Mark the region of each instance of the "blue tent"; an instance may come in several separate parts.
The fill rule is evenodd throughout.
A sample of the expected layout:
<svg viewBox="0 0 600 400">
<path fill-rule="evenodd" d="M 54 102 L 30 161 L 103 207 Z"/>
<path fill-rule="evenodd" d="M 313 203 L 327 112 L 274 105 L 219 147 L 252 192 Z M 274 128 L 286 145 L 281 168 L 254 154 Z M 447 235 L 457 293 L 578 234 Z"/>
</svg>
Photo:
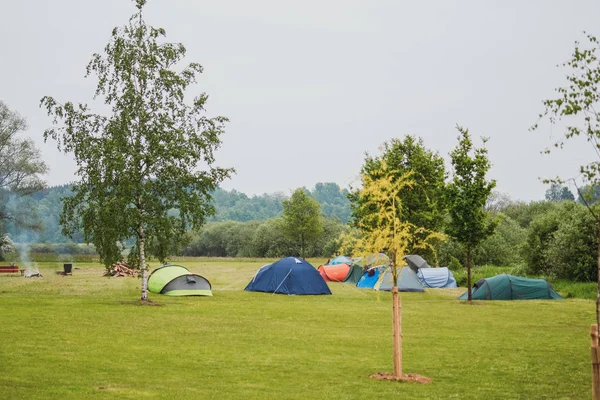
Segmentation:
<svg viewBox="0 0 600 400">
<path fill-rule="evenodd" d="M 346 256 L 338 256 L 336 257 L 327 264 L 329 265 L 333 265 L 346 264 L 350 265 L 351 263 L 351 258 Z"/>
<path fill-rule="evenodd" d="M 254 277 L 245 288 L 246 291 L 253 291 L 285 294 L 292 295 L 310 295 L 331 294 L 331 292 L 323 279 L 316 269 L 307 261 L 293 257 L 286 257 L 272 264 L 266 265 L 260 268 Z"/>
<path fill-rule="evenodd" d="M 358 288 L 364 288 L 373 289 L 375 285 L 379 279 L 380 274 L 385 267 L 372 267 L 367 270 L 362 276 L 355 286 Z"/>
</svg>

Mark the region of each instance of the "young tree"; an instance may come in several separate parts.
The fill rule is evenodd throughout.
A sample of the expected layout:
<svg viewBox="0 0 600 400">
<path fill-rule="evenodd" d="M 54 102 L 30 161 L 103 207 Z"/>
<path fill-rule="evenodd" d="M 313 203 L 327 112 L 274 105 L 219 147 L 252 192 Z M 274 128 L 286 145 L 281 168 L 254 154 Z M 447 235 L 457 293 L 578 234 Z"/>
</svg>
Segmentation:
<svg viewBox="0 0 600 400">
<path fill-rule="evenodd" d="M 472 301 L 471 266 L 471 251 L 493 233 L 497 222 L 491 219 L 485 210 L 486 203 L 495 185 L 495 180 L 486 181 L 486 175 L 491 165 L 487 156 L 487 151 L 485 147 L 475 149 L 468 131 L 459 126 L 456 127 L 460 133 L 458 146 L 450 153 L 453 170 L 453 178 L 447 189 L 447 197 L 449 213 L 451 218 L 447 228 L 449 234 L 466 247 L 466 260 L 468 295 L 468 301 Z"/>
<path fill-rule="evenodd" d="M 583 137 L 592 147 L 598 157 L 587 164 L 580 166 L 580 171 L 593 194 L 596 198 L 596 189 L 600 184 L 600 116 L 598 112 L 600 104 L 600 91 L 598 87 L 600 80 L 600 62 L 598 58 L 600 51 L 600 43 L 596 36 L 586 34 L 588 42 L 587 47 L 581 47 L 579 42 L 575 42 L 575 49 L 570 60 L 561 65 L 569 70 L 567 77 L 568 82 L 566 86 L 557 88 L 558 97 L 551 99 L 543 100 L 545 111 L 539 115 L 540 120 L 547 116 L 550 123 L 554 124 L 562 120 L 565 125 L 565 135 L 553 144 L 555 149 L 562 149 L 566 141 L 578 137 Z M 596 305 L 596 317 L 598 326 L 600 326 L 600 219 L 597 212 L 589 208 L 597 222 L 598 251 L 597 256 L 597 275 L 598 289 Z M 554 183 L 562 182 L 559 177 L 550 181 Z M 585 201 L 585 196 L 580 191 L 579 195 L 581 199 Z M 537 123 L 530 129 L 535 130 L 540 127 Z M 552 149 L 548 148 L 545 152 L 550 153 Z M 598 342 L 600 346 L 600 335 Z"/>
<path fill-rule="evenodd" d="M 355 246 L 360 253 L 375 253 L 384 252 L 390 256 L 390 263 L 389 267 L 392 277 L 393 356 L 394 366 L 394 376 L 399 379 L 403 379 L 402 358 L 401 300 L 398 291 L 397 285 L 403 257 L 407 254 L 407 249 L 428 249 L 433 250 L 434 241 L 443 239 L 443 235 L 415 225 L 405 219 L 403 214 L 404 210 L 401 194 L 408 189 L 417 190 L 418 186 L 414 178 L 414 172 L 408 172 L 400 175 L 397 170 L 389 168 L 386 160 L 381 160 L 379 169 L 362 174 L 362 188 L 358 194 L 364 199 L 364 205 L 378 211 L 365 215 L 358 225 L 363 235 Z"/>
<path fill-rule="evenodd" d="M 285 223 L 284 230 L 286 236 L 295 241 L 300 247 L 300 256 L 304 259 L 307 243 L 317 240 L 323 231 L 323 224 L 320 205 L 317 201 L 306 193 L 305 189 L 299 188 L 292 194 L 291 198 L 287 200 L 283 200 L 283 215 Z"/>
<path fill-rule="evenodd" d="M 202 73 L 202 67 L 194 62 L 182 68 L 178 67 L 186 52 L 184 45 L 163 42 L 165 31 L 146 25 L 142 15 L 146 0 L 136 0 L 137 11 L 125 27 L 115 28 L 103 55 L 95 54 L 87 67 L 87 76 L 96 75 L 98 79 L 95 97 L 101 97 L 113 112 L 109 117 L 92 113 L 86 104 L 60 103 L 51 97 L 44 97 L 41 102 L 58 126 L 47 130 L 44 135 L 57 141 L 59 149 L 73 153 L 78 166 L 77 173 L 80 180 L 73 185 L 74 196 L 65 199 L 61 221 L 65 234 L 70 235 L 81 225 L 86 241 L 94 244 L 106 266 L 121 258 L 121 244 L 131 237 L 135 238 L 135 244 L 129 258 L 140 265 L 142 273 L 142 300 L 147 301 L 147 255 L 153 255 L 163 262 L 173 250 L 188 227 L 198 228 L 214 210 L 210 202 L 210 194 L 220 182 L 229 176 L 232 170 L 214 167 L 214 152 L 220 145 L 226 117 L 207 118 L 203 114 L 207 97 L 204 93 L 194 98 L 190 106 L 183 96 L 189 86 L 196 82 L 196 75 Z"/>
<path fill-rule="evenodd" d="M 33 141 L 28 138 L 19 138 L 18 134 L 26 130 L 27 126 L 26 120 L 17 113 L 11 110 L 4 102 L 0 101 L 0 221 L 5 222 L 11 221 L 18 226 L 29 228 L 38 228 L 39 226 L 30 218 L 31 210 L 24 212 L 9 209 L 8 204 L 10 198 L 14 196 L 27 196 L 44 189 L 46 185 L 41 176 L 46 173 L 48 169 Z"/>
</svg>

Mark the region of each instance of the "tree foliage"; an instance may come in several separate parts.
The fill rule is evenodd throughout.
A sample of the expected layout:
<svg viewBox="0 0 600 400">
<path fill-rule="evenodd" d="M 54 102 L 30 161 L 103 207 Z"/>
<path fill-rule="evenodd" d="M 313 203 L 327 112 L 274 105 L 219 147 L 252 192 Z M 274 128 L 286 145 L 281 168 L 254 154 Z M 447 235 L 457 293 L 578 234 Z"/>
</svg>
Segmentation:
<svg viewBox="0 0 600 400">
<path fill-rule="evenodd" d="M 467 248 L 466 265 L 468 277 L 468 300 L 471 301 L 471 284 L 470 279 L 471 257 L 471 250 L 476 247 L 485 239 L 493 234 L 497 222 L 491 218 L 484 208 L 495 185 L 495 180 L 488 181 L 486 175 L 491 165 L 488 159 L 486 147 L 475 148 L 468 131 L 458 126 L 459 135 L 457 147 L 450 153 L 453 170 L 452 180 L 447 189 L 448 206 L 450 217 L 450 221 L 447 227 L 447 232 Z"/>
<path fill-rule="evenodd" d="M 256 221 L 240 222 L 234 221 L 210 222 L 203 226 L 199 232 L 189 232 L 189 243 L 185 245 L 179 254 L 186 256 L 244 257 L 266 257 L 271 258 L 288 256 L 292 254 L 299 254 L 299 245 L 285 235 L 285 221 L 281 216 L 264 221 Z M 323 232 L 316 240 L 308 244 L 304 250 L 306 257 L 329 257 L 337 250 L 339 236 L 346 228 L 340 221 L 334 218 L 325 218 L 323 222 Z"/>
<path fill-rule="evenodd" d="M 36 148 L 32 139 L 19 137 L 19 134 L 27 129 L 27 121 L 16 112 L 11 110 L 4 102 L 0 101 L 0 220 L 4 226 L 2 230 L 6 231 L 6 223 L 10 222 L 17 227 L 28 228 L 39 228 L 37 219 L 32 217 L 31 209 L 14 207 L 14 198 L 30 195 L 45 188 L 45 181 L 40 177 L 48 171 L 46 164 L 42 159 L 40 151 Z"/>
<path fill-rule="evenodd" d="M 74 153 L 79 181 L 73 185 L 74 196 L 65 199 L 61 221 L 65 234 L 72 235 L 81 225 L 85 240 L 94 244 L 106 266 L 121 258 L 122 243 L 130 237 L 135 237 L 135 246 L 130 255 L 142 268 L 142 299 L 146 300 L 146 253 L 155 256 L 162 262 L 173 252 L 188 227 L 199 227 L 214 210 L 210 202 L 210 192 L 231 173 L 230 169 L 214 167 L 214 153 L 221 143 L 220 138 L 226 121 L 224 117 L 207 118 L 204 114 L 207 94 L 199 94 L 189 105 L 184 94 L 203 69 L 198 63 L 191 63 L 180 69 L 179 64 L 185 56 L 186 49 L 183 45 L 164 42 L 165 31 L 147 25 L 143 19 L 144 0 L 136 0 L 138 10 L 124 27 L 115 28 L 103 55 L 95 54 L 87 67 L 87 76 L 97 76 L 96 97 L 102 98 L 113 112 L 108 116 L 93 113 L 86 104 L 60 103 L 50 96 L 42 98 L 42 104 L 54 118 L 55 126 L 45 132 L 45 137 L 56 140 L 60 150 Z M 169 213 L 176 208 L 178 213 Z"/>
<path fill-rule="evenodd" d="M 375 181 L 379 178 L 384 164 L 387 171 L 393 175 L 393 180 L 403 180 L 410 173 L 415 185 L 406 185 L 399 188 L 398 197 L 402 199 L 402 221 L 429 231 L 441 231 L 444 222 L 445 206 L 444 192 L 446 175 L 443 158 L 436 153 L 425 148 L 422 139 L 407 135 L 403 140 L 393 139 L 383 144 L 381 156 L 371 156 L 367 154 L 361 173 L 362 180 L 368 179 Z M 364 191 L 357 189 L 348 194 L 351 202 L 353 223 L 363 231 L 377 227 L 377 209 Z M 410 241 L 407 250 L 409 254 L 415 251 L 423 237 L 414 236 Z"/>
<path fill-rule="evenodd" d="M 577 200 L 580 204 L 584 205 L 586 204 L 591 205 L 596 203 L 600 198 L 600 185 L 585 185 L 578 189 L 578 196 Z"/>
<path fill-rule="evenodd" d="M 290 199 L 284 200 L 283 205 L 284 232 L 287 237 L 299 246 L 299 255 L 304 258 L 307 245 L 317 240 L 323 231 L 323 224 L 320 206 L 316 200 L 307 194 L 305 188 L 300 188 L 295 190 Z"/>
<path fill-rule="evenodd" d="M 567 77 L 568 85 L 556 89 L 558 96 L 553 99 L 548 99 L 543 101 L 545 108 L 544 112 L 539 115 L 540 119 L 547 117 L 552 125 L 562 121 L 565 125 L 565 134 L 552 145 L 556 149 L 563 149 L 567 140 L 577 137 L 584 137 L 593 147 L 598 155 L 598 159 L 594 160 L 587 164 L 580 166 L 580 172 L 588 183 L 594 186 L 600 184 L 600 115 L 597 111 L 600 99 L 600 92 L 597 87 L 600 80 L 600 62 L 598 58 L 600 44 L 595 36 L 587 34 L 589 48 L 581 47 L 580 43 L 576 42 L 575 49 L 570 60 L 561 65 L 569 70 Z M 531 130 L 539 129 L 539 124 L 535 124 Z M 545 153 L 550 153 L 552 148 L 548 148 Z"/>
<path fill-rule="evenodd" d="M 522 254 L 527 264 L 528 272 L 535 275 L 541 275 L 550 278 L 561 278 L 579 281 L 592 281 L 596 280 L 597 264 L 596 254 L 598 243 L 596 232 L 596 222 L 585 206 L 572 202 L 566 202 L 560 204 L 546 213 L 537 215 L 533 220 L 527 232 L 526 242 L 522 249 Z"/>
<path fill-rule="evenodd" d="M 552 183 L 550 187 L 546 190 L 545 195 L 545 199 L 549 201 L 574 201 L 575 197 L 568 187 L 556 183 Z"/>
<path fill-rule="evenodd" d="M 384 252 L 390 256 L 390 264 L 388 268 L 392 276 L 393 323 L 394 329 L 394 375 L 402 378 L 401 335 L 401 306 L 397 286 L 402 260 L 409 250 L 426 249 L 433 250 L 435 241 L 444 238 L 439 234 L 414 224 L 403 217 L 404 210 L 401 194 L 408 189 L 417 189 L 418 184 L 413 178 L 414 172 L 410 171 L 403 174 L 389 167 L 387 161 L 383 159 L 379 161 L 379 168 L 362 174 L 362 188 L 358 194 L 364 208 L 375 212 L 365 213 L 358 223 L 362 235 L 356 242 L 355 255 Z"/>
<path fill-rule="evenodd" d="M 586 164 L 580 165 L 580 172 L 587 184 L 591 187 L 598 187 L 600 183 L 600 115 L 597 110 L 600 110 L 600 92 L 598 86 L 600 79 L 600 62 L 598 55 L 600 48 L 600 43 L 595 36 L 587 34 L 588 45 L 583 48 L 577 41 L 570 60 L 562 65 L 568 69 L 567 80 L 567 85 L 556 89 L 558 97 L 542 101 L 545 107 L 543 114 L 539 115 L 540 119 L 547 117 L 552 125 L 560 121 L 565 127 L 564 136 L 554 143 L 554 148 L 559 149 L 564 148 L 566 141 L 574 138 L 581 137 L 591 144 L 597 157 L 593 160 Z M 597 262 L 596 277 L 598 285 L 598 290 L 596 304 L 596 322 L 600 327 L 600 248 L 596 249 Z M 600 240 L 600 219 L 596 214 L 592 214 L 596 222 L 597 240 Z M 539 125 L 535 124 L 531 130 L 538 129 Z M 546 149 L 547 154 L 552 150 Z M 558 177 L 555 182 L 561 181 Z"/>
<path fill-rule="evenodd" d="M 402 258 L 408 254 L 408 249 L 414 250 L 425 249 L 433 250 L 433 244 L 438 240 L 442 239 L 442 235 L 422 227 L 417 226 L 403 218 L 404 207 L 401 195 L 407 188 L 416 189 L 417 184 L 411 171 L 399 176 L 397 171 L 389 168 L 387 162 L 383 161 L 379 170 L 373 171 L 373 174 L 363 174 L 360 195 L 365 201 L 365 206 L 378 211 L 374 213 L 366 214 L 360 222 L 358 227 L 362 235 L 356 245 L 357 255 L 382 252 L 389 255 L 391 262 L 390 269 L 393 280 L 393 286 L 397 286 L 398 273 Z"/>
<path fill-rule="evenodd" d="M 311 193 L 312 197 L 319 202 L 324 215 L 328 217 L 336 217 L 345 223 L 349 221 L 350 217 L 350 203 L 348 199 L 348 190 L 340 188 L 338 184 L 331 182 L 327 182 L 325 183 L 317 183 Z"/>
</svg>

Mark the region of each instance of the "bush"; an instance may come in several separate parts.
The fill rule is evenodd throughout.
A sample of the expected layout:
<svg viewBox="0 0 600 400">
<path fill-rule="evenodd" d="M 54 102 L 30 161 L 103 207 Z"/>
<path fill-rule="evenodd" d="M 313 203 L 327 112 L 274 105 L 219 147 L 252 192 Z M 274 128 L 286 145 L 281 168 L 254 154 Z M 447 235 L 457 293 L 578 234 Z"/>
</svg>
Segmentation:
<svg viewBox="0 0 600 400">
<path fill-rule="evenodd" d="M 527 263 L 528 273 L 546 276 L 551 279 L 566 279 L 578 281 L 597 281 L 597 259 L 598 251 L 596 221 L 589 211 L 582 205 L 572 202 L 563 202 L 548 213 L 536 216 L 528 228 L 526 244 L 523 248 L 523 255 Z"/>
<path fill-rule="evenodd" d="M 472 265 L 493 265 L 498 266 L 515 265 L 521 262 L 520 251 L 526 237 L 526 230 L 521 227 L 518 223 L 506 215 L 498 214 L 500 222 L 493 235 L 484 240 L 480 245 L 472 251 Z M 462 245 L 450 238 L 438 246 L 437 251 L 439 263 L 443 266 L 449 266 L 453 271 L 464 267 L 466 260 L 466 250 Z"/>
</svg>

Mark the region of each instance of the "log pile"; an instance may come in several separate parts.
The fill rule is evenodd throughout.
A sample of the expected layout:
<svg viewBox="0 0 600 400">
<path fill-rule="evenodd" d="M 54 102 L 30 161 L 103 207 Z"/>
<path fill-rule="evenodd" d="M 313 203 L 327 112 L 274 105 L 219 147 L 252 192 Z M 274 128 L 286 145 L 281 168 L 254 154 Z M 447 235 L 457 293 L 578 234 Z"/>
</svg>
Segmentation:
<svg viewBox="0 0 600 400">
<path fill-rule="evenodd" d="M 125 276 L 134 277 L 138 277 L 139 271 L 132 269 L 127 262 L 117 262 L 112 265 L 108 271 L 103 276 L 108 276 L 121 277 Z"/>
</svg>

